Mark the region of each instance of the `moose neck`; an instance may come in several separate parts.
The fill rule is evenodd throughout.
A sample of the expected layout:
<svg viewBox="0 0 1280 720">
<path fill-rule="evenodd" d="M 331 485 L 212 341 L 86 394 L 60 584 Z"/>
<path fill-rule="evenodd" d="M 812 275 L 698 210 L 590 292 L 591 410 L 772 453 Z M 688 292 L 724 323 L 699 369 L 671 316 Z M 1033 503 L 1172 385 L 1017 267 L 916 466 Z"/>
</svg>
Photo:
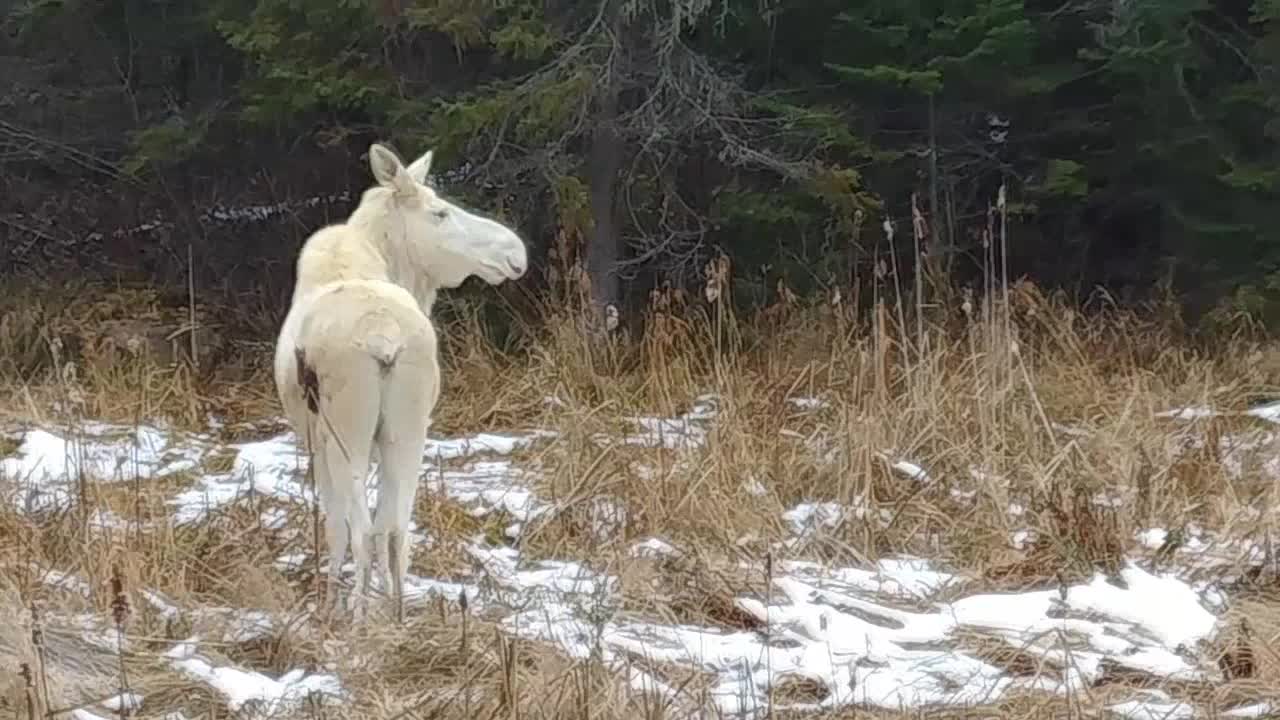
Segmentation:
<svg viewBox="0 0 1280 720">
<path fill-rule="evenodd" d="M 423 313 L 430 318 L 439 284 L 425 269 L 425 265 L 413 251 L 413 243 L 404 235 L 403 224 L 397 222 L 396 213 L 386 206 L 391 197 L 377 198 L 383 202 L 363 202 L 351 216 L 347 223 L 362 226 L 366 231 L 365 235 L 385 267 L 385 277 L 381 278 L 405 288 L 415 297 Z"/>
</svg>

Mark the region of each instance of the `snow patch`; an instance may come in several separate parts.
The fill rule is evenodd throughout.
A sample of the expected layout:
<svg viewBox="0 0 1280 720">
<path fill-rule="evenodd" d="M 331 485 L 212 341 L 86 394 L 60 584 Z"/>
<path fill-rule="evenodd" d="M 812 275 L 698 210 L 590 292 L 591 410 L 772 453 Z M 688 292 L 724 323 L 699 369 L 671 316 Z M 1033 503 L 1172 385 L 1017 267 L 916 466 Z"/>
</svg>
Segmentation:
<svg viewBox="0 0 1280 720">
<path fill-rule="evenodd" d="M 338 678 L 328 674 L 309 674 L 299 669 L 292 670 L 276 679 L 254 671 L 248 671 L 226 665 L 216 665 L 197 653 L 198 638 L 192 638 L 180 643 L 164 654 L 174 668 L 192 679 L 203 683 L 224 697 L 228 708 L 233 712 L 251 711 L 254 717 L 270 717 L 286 710 L 296 708 L 308 697 L 318 697 L 322 699 L 343 699 L 346 694 Z"/>
</svg>

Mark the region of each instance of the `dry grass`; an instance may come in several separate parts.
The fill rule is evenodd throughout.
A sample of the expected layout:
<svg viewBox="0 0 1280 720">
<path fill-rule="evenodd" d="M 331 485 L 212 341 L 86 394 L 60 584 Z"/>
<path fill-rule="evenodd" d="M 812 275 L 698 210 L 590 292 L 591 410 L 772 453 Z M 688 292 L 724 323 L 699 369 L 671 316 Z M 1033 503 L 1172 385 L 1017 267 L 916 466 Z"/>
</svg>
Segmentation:
<svg viewBox="0 0 1280 720">
<path fill-rule="evenodd" d="M 1280 391 L 1280 346 L 1237 339 L 1197 351 L 1168 327 L 1116 309 L 1086 317 L 1022 284 L 1011 290 L 1011 303 L 942 308 L 919 325 L 891 305 L 872 309 L 863 322 L 847 304 L 781 302 L 752 318 L 736 318 L 720 304 L 659 298 L 643 338 L 590 336 L 575 314 L 548 315 L 513 354 L 492 346 L 477 314 L 459 305 L 445 330 L 447 377 L 434 434 L 545 426 L 560 436 L 513 457 L 518 464 L 541 468 L 537 491 L 561 508 L 527 527 L 520 543 L 526 556 L 577 560 L 619 576 L 626 611 L 673 621 L 766 632 L 734 599 L 769 594 L 770 547 L 789 536 L 782 514 L 799 502 L 833 502 L 865 512 L 804 539 L 790 556 L 859 566 L 895 553 L 924 556 L 971 579 L 951 594 L 1050 587 L 1116 571 L 1125 557 L 1149 555 L 1134 539 L 1141 528 L 1198 528 L 1246 543 L 1274 538 L 1275 477 L 1254 457 L 1223 454 L 1224 438 L 1261 437 L 1263 422 L 1246 418 L 1175 421 L 1154 413 L 1192 403 L 1239 411 L 1257 395 Z M 543 645 L 504 637 L 489 618 L 461 608 L 456 597 L 412 613 L 406 627 L 329 625 L 304 616 L 315 583 L 311 564 L 286 572 L 273 563 L 281 555 L 312 552 L 310 511 L 281 504 L 285 525 L 264 528 L 261 514 L 272 498 L 251 498 L 184 527 L 166 520 L 165 503 L 186 482 L 181 479 L 115 485 L 85 480 L 88 505 L 140 524 L 130 531 L 95 529 L 81 510 L 23 516 L 0 504 L 0 604 L 21 620 L 0 629 L 0 654 L 55 666 L 47 692 L 7 666 L 0 671 L 0 714 L 26 717 L 118 691 L 122 674 L 146 699 L 142 716 L 229 717 L 223 703 L 199 683 L 176 684 L 159 654 L 200 628 L 205 639 L 218 637 L 217 619 L 159 615 L 137 593 L 149 587 L 182 608 L 251 608 L 299 620 L 254 641 L 214 643 L 220 656 L 266 673 L 321 667 L 339 657 L 352 701 L 344 707 L 307 707 L 308 717 L 427 718 L 691 718 L 705 703 L 707 678 L 680 668 L 647 667 L 682 693 L 671 707 L 627 687 L 590 660 L 572 660 Z M 76 308 L 48 302 L 0 324 L 7 421 L 75 424 L 90 418 L 127 424 L 158 418 L 203 432 L 210 412 L 226 421 L 213 433 L 227 443 L 265 436 L 281 428 L 263 425 L 279 414 L 263 357 L 239 357 L 208 373 L 142 356 L 93 363 L 53 341 Z M 1217 649 L 1237 666 L 1245 646 L 1254 667 L 1212 687 L 1165 687 L 1208 711 L 1280 688 L 1280 588 L 1270 570 L 1247 571 L 1242 548 L 1235 573 L 1245 575 Z M 461 540 L 478 534 L 500 543 L 506 517 L 477 518 L 447 499 L 423 492 L 415 516 L 442 544 L 413 558 L 413 572 L 442 579 L 458 578 L 472 567 Z M 111 619 L 115 571 L 132 606 L 123 631 L 137 642 L 123 663 L 70 637 L 46 637 L 43 651 L 32 646 L 29 606 L 64 619 L 78 613 Z M 598 441 L 636 430 L 627 416 L 674 416 L 712 392 L 720 412 L 703 445 L 684 452 Z M 1133 679 L 1118 676 L 1083 698 L 1012 697 L 982 708 L 937 710 L 929 717 L 1079 717 L 1132 694 Z M 1037 660 L 976 636 L 953 640 L 1015 674 L 1033 673 Z M 54 590 L 32 574 L 33 564 L 76 574 L 89 582 L 89 595 Z M 682 550 L 681 560 L 631 557 L 626 548 L 654 535 Z M 775 689 L 778 700 L 817 702 L 826 690 L 798 679 Z M 861 708 L 829 712 L 825 718 L 923 717 Z M 912 479 L 897 460 L 919 464 L 931 480 Z M 225 454 L 206 461 L 206 472 L 230 469 Z M 1019 529 L 1034 537 L 1019 549 L 1008 538 Z M 0 455 L 13 452 L 13 441 L 0 437 Z M 86 317 L 111 317 L 98 303 Z"/>
</svg>

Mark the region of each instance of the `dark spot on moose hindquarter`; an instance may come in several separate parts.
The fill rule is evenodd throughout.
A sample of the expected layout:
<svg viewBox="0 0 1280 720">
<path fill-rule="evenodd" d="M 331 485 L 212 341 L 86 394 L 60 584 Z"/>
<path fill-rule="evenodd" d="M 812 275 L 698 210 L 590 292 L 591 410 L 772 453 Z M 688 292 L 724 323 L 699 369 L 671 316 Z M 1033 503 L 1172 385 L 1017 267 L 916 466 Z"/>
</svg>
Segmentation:
<svg viewBox="0 0 1280 720">
<path fill-rule="evenodd" d="M 315 369 L 307 363 L 304 349 L 298 347 L 295 351 L 298 381 L 301 388 L 309 410 L 313 413 L 318 413 L 319 387 L 319 380 Z"/>
</svg>

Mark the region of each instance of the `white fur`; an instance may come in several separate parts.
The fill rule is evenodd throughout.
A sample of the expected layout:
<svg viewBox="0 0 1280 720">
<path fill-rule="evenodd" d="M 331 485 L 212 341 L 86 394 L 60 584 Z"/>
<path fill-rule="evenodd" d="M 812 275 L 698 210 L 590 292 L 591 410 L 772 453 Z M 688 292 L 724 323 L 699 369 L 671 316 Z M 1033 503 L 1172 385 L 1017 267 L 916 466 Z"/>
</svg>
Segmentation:
<svg viewBox="0 0 1280 720">
<path fill-rule="evenodd" d="M 440 392 L 437 337 L 429 316 L 437 289 L 456 287 L 473 274 L 493 285 L 523 276 L 527 263 L 526 247 L 513 230 L 451 204 L 424 184 L 433 154 L 429 151 L 406 168 L 391 150 L 374 143 L 369 150 L 370 165 L 377 184 L 363 192 L 359 205 L 345 222 L 324 227 L 307 239 L 300 252 L 292 302 L 277 339 L 273 371 L 279 397 L 304 451 L 311 451 L 317 489 L 325 514 L 330 563 L 326 603 L 334 601 L 339 571 L 349 543 L 356 566 L 356 616 L 362 616 L 375 543 L 387 583 L 400 607 L 403 578 L 408 569 L 407 536 L 430 419 Z M 380 468 L 377 506 L 371 520 L 363 485 L 374 459 Z M 315 374 L 318 412 L 311 412 L 303 383 L 304 367 Z"/>
</svg>

